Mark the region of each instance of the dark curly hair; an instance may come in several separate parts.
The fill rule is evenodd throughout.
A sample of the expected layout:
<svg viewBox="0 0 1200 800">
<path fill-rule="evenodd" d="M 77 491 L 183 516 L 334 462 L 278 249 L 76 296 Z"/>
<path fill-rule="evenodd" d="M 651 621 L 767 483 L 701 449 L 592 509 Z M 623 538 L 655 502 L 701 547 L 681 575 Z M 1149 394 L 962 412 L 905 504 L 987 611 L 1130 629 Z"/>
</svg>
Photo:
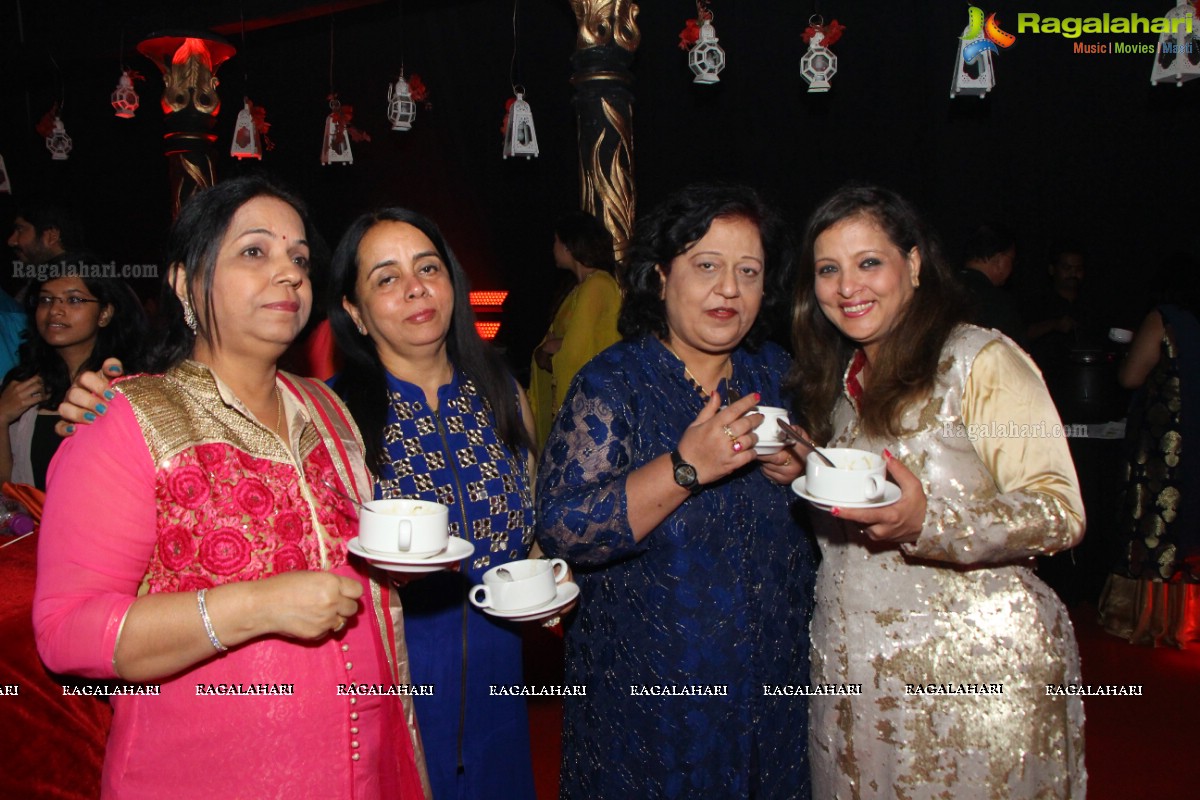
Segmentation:
<svg viewBox="0 0 1200 800">
<path fill-rule="evenodd" d="M 916 248 L 921 258 L 920 285 L 872 364 L 871 377 L 859 407 L 862 429 L 870 435 L 897 435 L 900 417 L 905 407 L 933 389 L 942 347 L 955 327 L 965 321 L 966 303 L 959 283 L 942 255 L 938 240 L 909 201 L 889 189 L 867 184 L 850 184 L 838 190 L 815 210 L 808 223 L 801 253 L 793 320 L 794 365 L 784 385 L 798 401 L 797 415 L 817 443 L 827 442 L 832 432 L 831 412 L 842 390 L 842 376 L 858 345 L 843 335 L 823 313 L 815 291 L 815 241 L 823 232 L 848 219 L 865 218 L 877 224 L 904 254 Z"/>
<path fill-rule="evenodd" d="M 758 228 L 764 252 L 764 294 L 759 314 L 741 344 L 754 350 L 771 336 L 791 298 L 791 284 L 795 259 L 793 239 L 784 220 L 749 187 L 723 184 L 693 184 L 673 193 L 649 213 L 639 219 L 629 252 L 625 274 L 626 292 L 618 324 L 619 331 L 626 339 L 648 334 L 666 338 L 668 330 L 665 304 L 661 296 L 662 284 L 658 269 L 668 274 L 672 261 L 705 236 L 716 218 L 746 219 Z"/>
</svg>

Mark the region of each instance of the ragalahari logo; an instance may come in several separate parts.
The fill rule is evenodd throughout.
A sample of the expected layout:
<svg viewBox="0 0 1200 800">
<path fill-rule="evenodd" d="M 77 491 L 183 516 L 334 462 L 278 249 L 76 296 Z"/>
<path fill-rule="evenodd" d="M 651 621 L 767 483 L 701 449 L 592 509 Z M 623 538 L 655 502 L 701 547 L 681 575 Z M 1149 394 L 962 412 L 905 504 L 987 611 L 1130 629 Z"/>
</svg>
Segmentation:
<svg viewBox="0 0 1200 800">
<path fill-rule="evenodd" d="M 1002 30 L 999 26 L 995 13 L 985 16 L 983 10 L 974 6 L 970 6 L 968 27 L 961 39 L 969 43 L 963 49 L 964 64 L 972 64 L 985 52 L 999 52 L 1000 48 L 1007 49 L 1015 43 L 1017 37 Z"/>
</svg>

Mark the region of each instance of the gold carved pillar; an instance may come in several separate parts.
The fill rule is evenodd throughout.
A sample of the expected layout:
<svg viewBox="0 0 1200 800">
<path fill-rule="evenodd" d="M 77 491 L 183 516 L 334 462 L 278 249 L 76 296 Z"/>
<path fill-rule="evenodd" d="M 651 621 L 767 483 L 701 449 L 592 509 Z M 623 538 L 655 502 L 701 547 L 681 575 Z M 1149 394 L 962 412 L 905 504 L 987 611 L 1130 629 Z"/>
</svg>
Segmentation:
<svg viewBox="0 0 1200 800">
<path fill-rule="evenodd" d="M 636 25 L 637 5 L 629 0 L 570 0 L 578 23 L 577 46 L 572 58 L 580 165 L 581 207 L 601 220 L 613 236 L 615 256 L 618 262 L 623 261 L 634 223 L 636 199 L 632 126 L 632 76 L 630 66 L 640 40 L 640 33 Z"/>
<path fill-rule="evenodd" d="M 164 113 L 164 150 L 168 160 L 173 218 L 178 215 L 180 207 L 191 195 L 215 183 L 215 170 L 213 144 L 217 139 L 214 129 L 220 106 L 216 73 L 221 64 L 236 53 L 235 48 L 223 39 L 209 32 L 171 32 L 151 36 L 139 43 L 138 50 L 157 65 L 163 75 L 164 91 L 161 102 Z"/>
</svg>

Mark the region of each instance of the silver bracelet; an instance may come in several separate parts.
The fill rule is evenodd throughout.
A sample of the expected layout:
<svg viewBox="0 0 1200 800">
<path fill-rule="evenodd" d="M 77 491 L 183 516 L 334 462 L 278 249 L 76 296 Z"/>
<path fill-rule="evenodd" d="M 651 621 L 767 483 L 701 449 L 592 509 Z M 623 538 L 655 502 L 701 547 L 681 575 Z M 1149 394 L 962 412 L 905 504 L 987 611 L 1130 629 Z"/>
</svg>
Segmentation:
<svg viewBox="0 0 1200 800">
<path fill-rule="evenodd" d="M 207 589 L 200 589 L 197 593 L 197 601 L 200 615 L 206 632 L 210 642 L 216 651 L 220 652 L 224 652 L 228 650 L 226 646 L 222 644 L 216 635 L 211 622 L 207 609 L 205 599 Z"/>
</svg>

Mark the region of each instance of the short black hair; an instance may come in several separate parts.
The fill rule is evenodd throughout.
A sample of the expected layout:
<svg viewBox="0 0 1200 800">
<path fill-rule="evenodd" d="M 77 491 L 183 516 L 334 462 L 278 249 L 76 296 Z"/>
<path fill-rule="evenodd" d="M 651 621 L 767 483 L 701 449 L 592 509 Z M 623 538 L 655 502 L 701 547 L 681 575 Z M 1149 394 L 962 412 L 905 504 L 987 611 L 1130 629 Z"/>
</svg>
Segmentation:
<svg viewBox="0 0 1200 800">
<path fill-rule="evenodd" d="M 791 288 L 795 262 L 794 240 L 782 217 L 763 201 L 756 191 L 746 186 L 709 183 L 690 185 L 672 194 L 649 213 L 639 219 L 626 263 L 625 280 L 626 292 L 618 323 L 619 332 L 627 339 L 651 333 L 663 338 L 668 336 L 666 309 L 661 296 L 662 282 L 657 268 L 668 274 L 672 260 L 706 235 L 716 218 L 746 219 L 758 228 L 764 252 L 764 292 L 759 314 L 742 343 L 753 350 L 770 337 L 791 301 Z"/>
<path fill-rule="evenodd" d="M 82 250 L 85 244 L 82 224 L 73 210 L 64 203 L 42 199 L 32 199 L 24 202 L 17 207 L 16 215 L 22 218 L 32 226 L 39 237 L 46 231 L 53 229 L 58 231 L 60 244 L 65 251 Z"/>
<path fill-rule="evenodd" d="M 615 268 L 612 235 L 595 216 L 583 211 L 574 211 L 559 217 L 555 222 L 554 231 L 555 235 L 575 259 L 587 267 L 613 273 Z"/>
<path fill-rule="evenodd" d="M 1015 248 L 1016 244 L 1015 234 L 1008 227 L 998 223 L 984 223 L 975 228 L 967 239 L 964 250 L 964 257 L 965 261 L 979 260 L 984 261 L 995 255 Z"/>
</svg>

